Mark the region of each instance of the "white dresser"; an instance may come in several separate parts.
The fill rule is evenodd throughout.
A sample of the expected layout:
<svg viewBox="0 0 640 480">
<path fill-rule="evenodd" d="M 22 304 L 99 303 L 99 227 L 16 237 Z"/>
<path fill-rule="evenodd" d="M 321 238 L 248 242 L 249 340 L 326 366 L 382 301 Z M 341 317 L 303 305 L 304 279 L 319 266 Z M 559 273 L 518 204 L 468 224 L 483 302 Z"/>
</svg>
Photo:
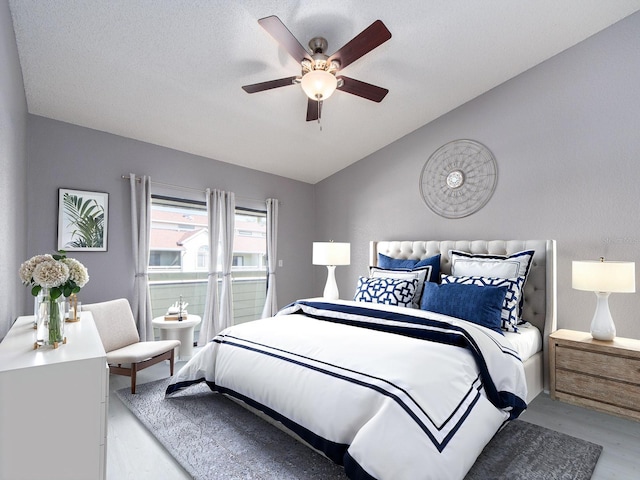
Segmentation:
<svg viewBox="0 0 640 480">
<path fill-rule="evenodd" d="M 19 317 L 0 345 L 0 480 L 40 479 L 81 480 L 106 479 L 106 455 L 108 388 L 109 375 L 105 352 L 90 312 L 82 312 L 81 321 L 65 324 L 67 343 L 56 349 L 45 347 L 34 350 L 35 333 L 32 316 Z"/>
</svg>

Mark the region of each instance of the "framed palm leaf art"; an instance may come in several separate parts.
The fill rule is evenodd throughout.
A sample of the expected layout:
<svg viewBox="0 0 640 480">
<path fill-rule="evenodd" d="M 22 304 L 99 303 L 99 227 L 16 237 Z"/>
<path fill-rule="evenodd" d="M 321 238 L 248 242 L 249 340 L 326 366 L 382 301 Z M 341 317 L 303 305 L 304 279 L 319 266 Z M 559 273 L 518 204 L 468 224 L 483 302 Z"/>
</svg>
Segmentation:
<svg viewBox="0 0 640 480">
<path fill-rule="evenodd" d="M 75 190 L 59 188 L 58 217 L 58 250 L 71 251 L 107 251 L 108 193 Z"/>
</svg>

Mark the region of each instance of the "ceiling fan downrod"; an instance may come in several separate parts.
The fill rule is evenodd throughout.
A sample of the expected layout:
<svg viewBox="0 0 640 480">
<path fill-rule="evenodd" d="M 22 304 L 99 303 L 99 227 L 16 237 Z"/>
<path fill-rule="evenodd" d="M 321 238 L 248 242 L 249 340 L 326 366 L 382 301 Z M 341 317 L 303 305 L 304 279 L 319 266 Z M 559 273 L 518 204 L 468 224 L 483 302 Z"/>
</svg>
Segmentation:
<svg viewBox="0 0 640 480">
<path fill-rule="evenodd" d="M 319 127 L 320 131 L 322 131 L 321 118 L 322 100 L 320 96 L 318 94 L 317 103 L 317 110 L 318 116 L 317 120 Z"/>
</svg>

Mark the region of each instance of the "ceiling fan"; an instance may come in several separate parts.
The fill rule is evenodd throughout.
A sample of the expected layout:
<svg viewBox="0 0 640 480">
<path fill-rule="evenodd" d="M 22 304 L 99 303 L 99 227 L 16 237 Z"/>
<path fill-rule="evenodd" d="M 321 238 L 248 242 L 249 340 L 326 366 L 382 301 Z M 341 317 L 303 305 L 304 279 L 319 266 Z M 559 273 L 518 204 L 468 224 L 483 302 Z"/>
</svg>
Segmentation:
<svg viewBox="0 0 640 480">
<path fill-rule="evenodd" d="M 242 87 L 248 94 L 299 83 L 308 97 L 306 121 L 320 120 L 322 104 L 336 89 L 376 102 L 381 102 L 388 92 L 387 89 L 348 77 L 335 75 L 344 68 L 391 38 L 391 34 L 381 20 L 377 20 L 332 55 L 325 54 L 329 42 L 322 37 L 314 37 L 309 42 L 310 54 L 298 41 L 277 16 L 270 16 L 258 20 L 259 24 L 284 47 L 291 56 L 301 64 L 302 72 L 300 76 L 294 76 L 248 85 Z"/>
</svg>

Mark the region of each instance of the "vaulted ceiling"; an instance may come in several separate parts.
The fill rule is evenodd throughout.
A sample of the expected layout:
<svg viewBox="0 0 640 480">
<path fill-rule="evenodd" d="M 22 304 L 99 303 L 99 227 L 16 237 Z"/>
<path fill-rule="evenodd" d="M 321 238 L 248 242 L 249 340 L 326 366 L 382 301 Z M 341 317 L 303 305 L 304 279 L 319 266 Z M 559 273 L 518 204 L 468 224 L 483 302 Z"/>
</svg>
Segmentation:
<svg viewBox="0 0 640 480">
<path fill-rule="evenodd" d="M 459 106 L 566 49 L 640 9 L 640 0 L 401 0 L 322 0 L 314 2 L 291 0 L 135 0 L 10 0 L 29 112 L 35 114 L 307 182 L 316 183 Z M 300 66 L 256 21 L 271 15 L 277 15 L 305 48 L 312 37 L 323 36 L 329 41 L 328 54 L 333 53 L 377 19 L 383 20 L 393 37 L 343 70 L 344 75 L 390 89 L 381 104 L 339 91 L 324 102 L 321 124 L 305 121 L 307 99 L 298 84 L 247 95 L 240 86 L 300 74 Z"/>
</svg>

